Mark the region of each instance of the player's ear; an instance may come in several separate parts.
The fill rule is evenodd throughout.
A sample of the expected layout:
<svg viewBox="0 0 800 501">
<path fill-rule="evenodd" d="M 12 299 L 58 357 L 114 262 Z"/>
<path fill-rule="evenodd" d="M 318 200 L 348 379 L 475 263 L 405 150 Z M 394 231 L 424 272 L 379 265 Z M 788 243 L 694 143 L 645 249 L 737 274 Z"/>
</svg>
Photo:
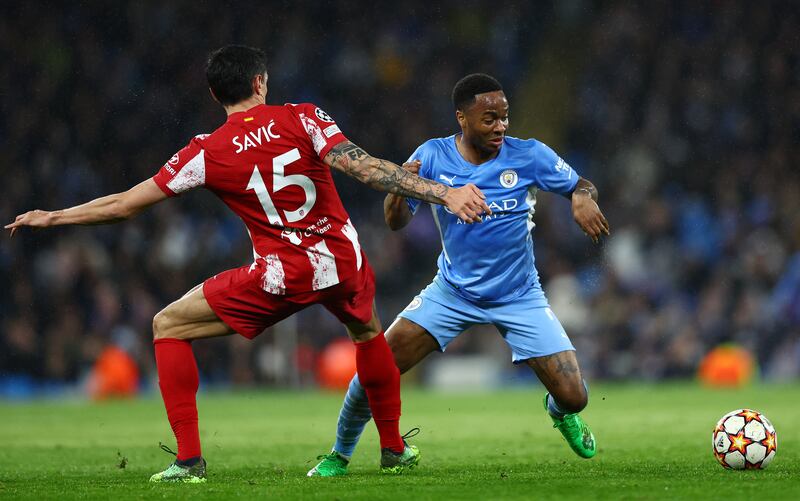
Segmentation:
<svg viewBox="0 0 800 501">
<path fill-rule="evenodd" d="M 464 113 L 460 110 L 456 110 L 456 118 L 459 125 L 462 129 L 466 129 L 466 118 Z"/>
<path fill-rule="evenodd" d="M 266 96 L 267 84 L 267 77 L 266 73 L 262 74 L 255 75 L 252 81 L 252 89 L 254 94 L 259 96 L 263 95 Z"/>
<path fill-rule="evenodd" d="M 218 99 L 211 88 L 209 86 L 209 91 L 212 98 L 215 102 L 219 103 L 219 101 Z"/>
</svg>

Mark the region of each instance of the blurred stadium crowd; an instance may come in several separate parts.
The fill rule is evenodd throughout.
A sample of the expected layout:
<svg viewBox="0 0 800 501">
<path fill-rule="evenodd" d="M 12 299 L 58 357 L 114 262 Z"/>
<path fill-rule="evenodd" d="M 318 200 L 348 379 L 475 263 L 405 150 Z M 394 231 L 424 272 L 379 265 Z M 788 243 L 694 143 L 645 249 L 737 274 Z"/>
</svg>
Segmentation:
<svg viewBox="0 0 800 501">
<path fill-rule="evenodd" d="M 48 4 L 33 2 L 0 5 L 0 167 L 4 184 L 0 215 L 7 222 L 23 210 L 60 208 L 126 188 L 152 175 L 195 134 L 209 132 L 224 121 L 224 113 L 209 97 L 204 76 L 205 54 L 224 43 L 237 42 L 264 47 L 270 58 L 269 103 L 313 101 L 335 117 L 349 138 L 372 153 L 401 163 L 420 142 L 457 131 L 449 96 L 454 83 L 467 72 L 484 71 L 501 79 L 511 102 L 511 135 L 539 137 L 537 105 L 553 97 L 530 94 L 548 84 L 569 90 L 555 107 L 562 123 L 546 137 L 577 171 L 597 184 L 613 236 L 597 248 L 572 223 L 567 201 L 543 195 L 537 206 L 535 241 L 537 264 L 551 303 L 572 337 L 588 377 L 653 379 L 691 376 L 708 348 L 733 341 L 753 350 L 766 377 L 791 378 L 800 374 L 800 175 L 794 163 L 800 155 L 800 21 L 792 2 L 558 2 L 558 6 L 468 1 L 382 3 L 301 1 L 245 3 L 227 9 L 200 2 L 132 2 L 123 7 L 101 2 Z M 79 382 L 106 345 L 127 349 L 144 373 L 152 376 L 151 319 L 159 309 L 208 276 L 252 259 L 244 225 L 208 193 L 194 192 L 120 225 L 27 232 L 0 244 L 0 388 Z M 381 195 L 340 176 L 336 181 L 378 277 L 379 305 L 385 326 L 432 277 L 440 242 L 430 217 L 422 212 L 405 232 L 391 233 L 382 222 Z M 252 343 L 236 338 L 194 344 L 202 375 L 210 381 L 242 383 L 275 380 L 277 370 L 296 363 L 305 382 L 313 378 L 314 354 L 330 340 L 344 335 L 341 326 L 322 309 L 312 308 L 296 318 L 300 344 L 292 360 L 278 360 L 269 332 Z M 558 60 L 567 38 L 571 46 L 556 75 L 539 67 L 543 54 Z M 487 341 L 472 336 L 454 350 L 468 351 Z M 514 129 L 523 117 L 530 130 Z"/>
</svg>

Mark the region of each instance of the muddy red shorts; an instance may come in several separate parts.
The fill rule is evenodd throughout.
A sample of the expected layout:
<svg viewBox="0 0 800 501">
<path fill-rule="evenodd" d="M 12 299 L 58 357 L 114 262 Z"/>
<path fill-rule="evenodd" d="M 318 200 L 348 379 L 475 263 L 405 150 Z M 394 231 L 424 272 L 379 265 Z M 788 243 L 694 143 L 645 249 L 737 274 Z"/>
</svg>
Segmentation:
<svg viewBox="0 0 800 501">
<path fill-rule="evenodd" d="M 313 304 L 321 304 L 343 323 L 359 322 L 366 324 L 372 317 L 375 292 L 375 281 L 373 271 L 365 259 L 363 265 L 357 274 L 338 284 L 321 290 L 285 295 L 276 295 L 265 292 L 259 285 L 259 273 L 249 273 L 250 265 L 225 271 L 203 282 L 203 291 L 205 298 L 213 310 L 222 321 L 241 335 L 251 339 L 263 332 L 266 328 Z"/>
</svg>

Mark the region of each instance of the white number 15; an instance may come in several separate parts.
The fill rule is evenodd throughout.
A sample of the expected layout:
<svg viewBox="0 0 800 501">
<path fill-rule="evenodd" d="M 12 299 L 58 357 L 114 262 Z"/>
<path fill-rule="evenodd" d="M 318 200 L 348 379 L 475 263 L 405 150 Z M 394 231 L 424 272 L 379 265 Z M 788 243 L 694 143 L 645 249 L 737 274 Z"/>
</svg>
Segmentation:
<svg viewBox="0 0 800 501">
<path fill-rule="evenodd" d="M 284 210 L 283 214 L 287 223 L 295 222 L 304 218 L 313 207 L 316 201 L 316 189 L 311 179 L 305 175 L 299 174 L 285 175 L 285 166 L 300 159 L 299 149 L 295 148 L 273 158 L 273 194 L 289 186 L 299 186 L 305 193 L 305 202 L 297 209 L 292 211 Z M 264 210 L 270 224 L 283 227 L 284 224 L 269 194 L 257 165 L 256 164 L 246 189 L 255 192 Z"/>
</svg>

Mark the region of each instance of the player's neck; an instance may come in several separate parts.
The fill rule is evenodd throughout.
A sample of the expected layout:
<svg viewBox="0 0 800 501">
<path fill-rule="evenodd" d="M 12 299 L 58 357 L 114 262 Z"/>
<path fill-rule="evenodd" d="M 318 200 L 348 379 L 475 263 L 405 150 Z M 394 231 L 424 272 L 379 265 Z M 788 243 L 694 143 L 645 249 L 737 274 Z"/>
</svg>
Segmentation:
<svg viewBox="0 0 800 501">
<path fill-rule="evenodd" d="M 229 106 L 225 106 L 224 108 L 228 116 L 234 113 L 246 111 L 256 106 L 265 104 L 265 100 L 264 97 L 255 94 L 247 99 L 238 103 Z"/>
<path fill-rule="evenodd" d="M 457 148 L 458 151 L 465 160 L 470 163 L 475 165 L 479 165 L 495 158 L 499 153 L 499 151 L 488 153 L 490 152 L 484 152 L 476 148 L 468 141 L 464 141 L 463 133 L 456 135 L 455 139 Z"/>
</svg>

